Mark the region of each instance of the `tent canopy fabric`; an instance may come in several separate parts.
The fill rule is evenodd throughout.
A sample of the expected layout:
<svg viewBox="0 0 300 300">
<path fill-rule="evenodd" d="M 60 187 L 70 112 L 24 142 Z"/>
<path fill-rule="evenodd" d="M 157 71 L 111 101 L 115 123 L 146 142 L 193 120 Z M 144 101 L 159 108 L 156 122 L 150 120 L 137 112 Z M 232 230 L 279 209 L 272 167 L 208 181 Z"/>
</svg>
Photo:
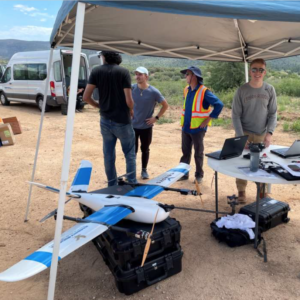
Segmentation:
<svg viewBox="0 0 300 300">
<path fill-rule="evenodd" d="M 300 55 L 300 1 L 143 1 L 99 1 L 84 0 L 80 1 L 64 1 L 57 17 L 50 40 L 51 45 L 73 47 L 75 18 L 77 3 L 83 1 L 86 5 L 82 48 L 86 49 L 101 50 L 112 50 L 131 55 L 147 55 L 165 57 L 207 60 L 232 61 L 251 61 L 256 58 L 270 59 Z"/>
</svg>

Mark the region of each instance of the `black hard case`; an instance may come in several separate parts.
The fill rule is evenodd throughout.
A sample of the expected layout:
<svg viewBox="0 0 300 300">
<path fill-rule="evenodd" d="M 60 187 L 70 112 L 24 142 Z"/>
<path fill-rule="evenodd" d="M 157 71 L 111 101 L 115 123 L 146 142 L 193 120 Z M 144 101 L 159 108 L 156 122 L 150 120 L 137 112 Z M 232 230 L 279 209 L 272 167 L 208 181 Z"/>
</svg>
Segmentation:
<svg viewBox="0 0 300 300">
<path fill-rule="evenodd" d="M 96 247 L 105 247 L 114 263 L 124 270 L 130 270 L 134 266 L 141 263 L 146 242 L 145 240 L 129 237 L 125 233 L 109 229 L 94 240 Z M 156 224 L 152 236 L 152 243 L 148 253 L 147 259 L 150 259 L 159 255 L 163 255 L 167 251 L 176 249 L 177 246 L 180 242 L 181 224 L 175 219 L 170 217 L 162 222 Z M 128 220 L 123 220 L 116 224 L 116 226 L 134 230 L 142 230 L 150 232 L 152 228 L 152 224 L 147 224 L 135 222 Z"/>
<path fill-rule="evenodd" d="M 151 259 L 147 258 L 146 262 L 142 268 L 139 264 L 128 270 L 123 270 L 119 265 L 115 264 L 115 260 L 111 256 L 107 247 L 99 244 L 97 247 L 105 262 L 111 271 L 115 279 L 116 285 L 119 291 L 120 292 L 125 294 L 130 295 L 139 291 L 145 288 L 181 272 L 182 268 L 182 259 L 183 253 L 179 244 L 176 245 L 175 249 L 170 249 L 160 256 L 156 256 Z"/>
<path fill-rule="evenodd" d="M 266 231 L 282 223 L 287 223 L 289 220 L 288 216 L 288 212 L 290 208 L 288 204 L 271 198 L 264 198 L 259 201 L 259 226 L 261 227 L 262 231 Z M 256 208 L 256 202 L 255 202 L 241 208 L 239 212 L 240 214 L 244 214 L 250 216 L 255 222 Z"/>
</svg>

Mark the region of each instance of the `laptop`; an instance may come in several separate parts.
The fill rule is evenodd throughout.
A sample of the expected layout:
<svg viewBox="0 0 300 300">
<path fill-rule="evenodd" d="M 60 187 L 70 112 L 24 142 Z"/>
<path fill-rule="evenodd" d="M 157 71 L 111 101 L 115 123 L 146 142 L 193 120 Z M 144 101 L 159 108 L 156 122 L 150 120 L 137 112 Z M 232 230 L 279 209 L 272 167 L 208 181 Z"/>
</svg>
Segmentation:
<svg viewBox="0 0 300 300">
<path fill-rule="evenodd" d="M 275 149 L 271 150 L 270 152 L 279 156 L 283 158 L 286 158 L 294 156 L 300 156 L 300 140 L 295 140 L 291 147 L 287 148 Z"/>
<path fill-rule="evenodd" d="M 240 156 L 242 153 L 245 147 L 248 137 L 247 135 L 243 136 L 226 139 L 225 141 L 222 150 L 206 154 L 204 154 L 208 157 L 219 160 L 224 160 Z"/>
</svg>

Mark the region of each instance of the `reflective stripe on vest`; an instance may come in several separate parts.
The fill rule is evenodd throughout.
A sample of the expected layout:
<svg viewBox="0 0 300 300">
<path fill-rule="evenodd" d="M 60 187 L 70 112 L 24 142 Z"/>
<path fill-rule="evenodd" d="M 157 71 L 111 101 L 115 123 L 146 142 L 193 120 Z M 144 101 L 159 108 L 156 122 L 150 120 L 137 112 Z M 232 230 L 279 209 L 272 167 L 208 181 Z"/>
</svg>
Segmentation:
<svg viewBox="0 0 300 300">
<path fill-rule="evenodd" d="M 211 107 L 207 108 L 209 109 L 204 109 L 203 106 L 203 102 L 205 93 L 207 89 L 204 85 L 201 85 L 196 92 L 193 100 L 192 109 L 191 122 L 190 127 L 191 129 L 195 129 L 199 127 L 204 120 L 210 115 L 211 111 Z M 188 85 L 184 90 L 184 102 L 182 114 L 181 119 L 181 125 L 182 127 L 184 123 L 185 109 L 186 98 L 188 93 Z M 209 126 L 211 126 L 211 120 L 208 125 Z"/>
</svg>

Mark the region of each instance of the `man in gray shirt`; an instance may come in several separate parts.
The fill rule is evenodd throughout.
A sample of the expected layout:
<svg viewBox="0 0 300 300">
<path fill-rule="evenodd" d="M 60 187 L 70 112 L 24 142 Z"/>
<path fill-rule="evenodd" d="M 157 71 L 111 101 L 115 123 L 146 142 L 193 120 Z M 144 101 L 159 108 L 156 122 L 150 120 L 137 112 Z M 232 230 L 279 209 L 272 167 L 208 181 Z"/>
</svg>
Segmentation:
<svg viewBox="0 0 300 300">
<path fill-rule="evenodd" d="M 246 147 L 247 149 L 250 142 L 257 143 L 263 142 L 267 148 L 271 144 L 272 136 L 276 126 L 277 120 L 277 102 L 275 90 L 273 86 L 263 81 L 266 74 L 266 62 L 262 59 L 254 59 L 250 65 L 250 74 L 251 78 L 250 82 L 245 84 L 238 89 L 234 97 L 232 105 L 232 120 L 236 136 L 249 135 Z M 236 182 L 239 195 L 238 199 L 240 203 L 246 203 L 246 196 L 245 192 L 247 183 L 245 180 L 237 179 Z"/>
<path fill-rule="evenodd" d="M 147 167 L 149 159 L 150 145 L 152 141 L 152 129 L 154 124 L 164 113 L 167 110 L 168 106 L 167 102 L 161 94 L 159 90 L 152 86 L 148 84 L 148 79 L 149 73 L 147 69 L 143 67 L 138 67 L 135 72 L 135 78 L 138 84 L 134 84 L 132 88 L 132 96 L 134 101 L 133 116 L 132 123 L 135 133 L 135 152 L 138 153 L 139 139 L 141 143 L 142 161 L 142 171 L 141 173 L 142 179 L 148 179 L 149 177 L 147 170 Z M 153 116 L 154 110 L 157 102 L 162 105 L 161 109 L 156 116 Z"/>
</svg>

